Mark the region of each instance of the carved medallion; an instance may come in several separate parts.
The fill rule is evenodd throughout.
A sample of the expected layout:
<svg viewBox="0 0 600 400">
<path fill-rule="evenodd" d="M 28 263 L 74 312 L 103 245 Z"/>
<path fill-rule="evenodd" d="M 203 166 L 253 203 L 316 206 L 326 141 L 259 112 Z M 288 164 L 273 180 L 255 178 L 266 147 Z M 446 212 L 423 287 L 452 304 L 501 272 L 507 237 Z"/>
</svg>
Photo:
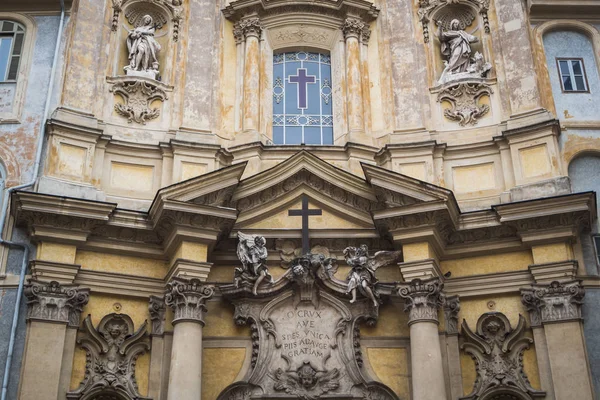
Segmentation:
<svg viewBox="0 0 600 400">
<path fill-rule="evenodd" d="M 165 91 L 158 86 L 148 81 L 136 79 L 124 80 L 119 81 L 112 86 L 110 90 L 113 93 L 122 97 L 124 104 L 117 103 L 114 107 L 115 111 L 120 115 L 126 117 L 129 123 L 134 122 L 145 125 L 147 121 L 157 118 L 160 114 L 160 109 L 151 107 L 151 103 L 156 100 L 165 101 L 167 98 Z"/>
<path fill-rule="evenodd" d="M 479 100 L 484 96 L 490 96 L 493 92 L 489 85 L 479 82 L 464 82 L 444 88 L 438 95 L 437 100 L 439 102 L 448 101 L 452 107 L 444 110 L 444 116 L 449 119 L 454 121 L 458 121 L 461 126 L 472 125 L 476 125 L 479 119 L 489 112 L 490 106 L 486 104 L 480 104 Z"/>
</svg>

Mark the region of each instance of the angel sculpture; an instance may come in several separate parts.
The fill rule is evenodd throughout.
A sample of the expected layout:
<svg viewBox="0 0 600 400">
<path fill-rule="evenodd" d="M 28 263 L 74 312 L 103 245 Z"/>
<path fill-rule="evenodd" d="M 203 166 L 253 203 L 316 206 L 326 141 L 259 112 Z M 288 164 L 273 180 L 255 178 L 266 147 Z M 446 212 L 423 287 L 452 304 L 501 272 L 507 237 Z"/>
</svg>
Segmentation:
<svg viewBox="0 0 600 400">
<path fill-rule="evenodd" d="M 270 282 L 273 282 L 273 278 L 268 271 L 266 263 L 268 254 L 265 246 L 266 242 L 264 236 L 252 235 L 248 235 L 238 232 L 238 240 L 237 255 L 242 264 L 242 268 L 236 268 L 234 272 L 234 282 L 236 287 L 239 287 L 239 282 L 242 281 L 254 282 L 253 293 L 256 296 L 258 287 L 265 278 L 268 278 Z"/>
<path fill-rule="evenodd" d="M 275 382 L 274 389 L 278 391 L 284 391 L 289 394 L 294 395 L 303 400 L 315 400 L 323 394 L 336 389 L 339 387 L 339 380 L 340 374 L 339 369 L 334 368 L 330 371 L 318 371 L 312 367 L 309 361 L 304 361 L 302 365 L 295 371 L 284 371 L 279 367 L 274 373 Z"/>
<path fill-rule="evenodd" d="M 347 293 L 352 293 L 352 298 L 349 303 L 355 303 L 358 291 L 370 299 L 377 308 L 379 305 L 378 295 L 375 289 L 376 280 L 375 271 L 379 268 L 400 261 L 402 253 L 401 251 L 379 251 L 373 256 L 369 256 L 367 246 L 363 244 L 359 247 L 346 247 L 343 251 L 347 264 L 352 268 L 347 277 L 348 284 Z"/>
</svg>

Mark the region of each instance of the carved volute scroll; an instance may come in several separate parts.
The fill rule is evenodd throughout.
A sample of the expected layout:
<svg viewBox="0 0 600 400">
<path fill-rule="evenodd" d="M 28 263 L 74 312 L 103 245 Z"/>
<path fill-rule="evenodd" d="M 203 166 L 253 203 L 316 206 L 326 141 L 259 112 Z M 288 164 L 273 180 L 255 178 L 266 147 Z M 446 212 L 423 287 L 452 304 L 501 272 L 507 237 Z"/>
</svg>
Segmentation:
<svg viewBox="0 0 600 400">
<path fill-rule="evenodd" d="M 73 285 L 62 285 L 56 281 L 48 282 L 39 281 L 30 279 L 28 284 L 24 290 L 24 294 L 27 299 L 28 311 L 27 318 L 30 320 L 37 320 L 66 323 L 71 327 L 79 327 L 80 315 L 83 308 L 87 303 L 89 299 L 89 289 L 85 288 L 80 288 Z"/>
<path fill-rule="evenodd" d="M 239 325 L 250 324 L 253 338 L 252 367 L 243 380 L 229 386 L 219 395 L 218 400 L 243 399 L 294 399 L 315 400 L 323 398 L 341 400 L 351 398 L 360 398 L 386 400 L 397 400 L 397 396 L 387 387 L 370 379 L 363 368 L 360 350 L 358 327 L 360 323 L 375 324 L 378 309 L 369 298 L 361 294 L 354 303 L 350 303 L 350 296 L 347 292 L 347 282 L 335 278 L 335 260 L 320 254 L 308 254 L 293 260 L 287 272 L 275 282 L 263 281 L 254 295 L 252 283 L 236 285 L 232 284 L 220 286 L 221 294 L 235 306 L 234 321 Z"/>
<path fill-rule="evenodd" d="M 539 326 L 543 323 L 576 320 L 581 319 L 581 307 L 585 295 L 585 291 L 580 281 L 562 282 L 554 281 L 549 285 L 534 285 L 530 288 L 521 289 L 522 301 L 529 311 L 532 326 Z"/>
<path fill-rule="evenodd" d="M 462 324 L 462 335 L 464 339 L 461 349 L 471 356 L 475 362 L 477 375 L 472 392 L 467 396 L 462 397 L 463 400 L 510 398 L 528 400 L 545 397 L 545 392 L 532 388 L 523 367 L 523 353 L 534 341 L 524 335 L 525 327 L 525 319 L 520 315 L 517 327 L 513 330 L 508 320 L 504 314 L 497 312 L 490 312 L 482 315 L 477 322 L 476 332 L 472 331 L 465 320 Z"/>
<path fill-rule="evenodd" d="M 95 329 L 89 315 L 84 321 L 82 330 L 76 342 L 86 351 L 86 364 L 85 377 L 77 389 L 67 394 L 67 400 L 84 400 L 102 398 L 111 398 L 129 400 L 140 400 L 147 399 L 139 394 L 135 371 L 136 362 L 139 356 L 150 349 L 146 326 L 146 322 L 135 332 L 133 322 L 128 315 L 112 313 L 103 317 Z"/>
<path fill-rule="evenodd" d="M 165 320 L 166 306 L 164 298 L 152 295 L 149 299 L 149 311 L 151 319 L 151 335 L 163 335 L 164 333 Z"/>
</svg>

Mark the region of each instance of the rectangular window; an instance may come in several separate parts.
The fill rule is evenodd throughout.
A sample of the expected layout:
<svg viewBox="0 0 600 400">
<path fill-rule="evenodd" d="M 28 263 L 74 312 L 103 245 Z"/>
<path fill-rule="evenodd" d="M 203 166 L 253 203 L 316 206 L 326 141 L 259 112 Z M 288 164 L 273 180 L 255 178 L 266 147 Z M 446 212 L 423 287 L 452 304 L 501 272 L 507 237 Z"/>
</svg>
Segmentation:
<svg viewBox="0 0 600 400">
<path fill-rule="evenodd" d="M 19 63 L 22 55 L 25 30 L 20 24 L 10 21 L 0 21 L 0 82 L 13 82 L 17 80 L 19 68 Z"/>
<path fill-rule="evenodd" d="M 592 237 L 594 245 L 596 257 L 597 264 L 600 266 L 600 235 L 593 235 Z"/>
<path fill-rule="evenodd" d="M 273 63 L 273 142 L 277 144 L 294 145 L 302 144 L 325 145 L 333 144 L 333 122 L 332 101 L 331 68 L 330 56 L 326 54 L 299 51 L 274 54 Z"/>
<path fill-rule="evenodd" d="M 584 66 L 583 59 L 579 58 L 574 58 L 570 59 L 564 58 L 557 58 L 557 62 L 561 85 L 563 92 L 589 92 L 587 79 Z"/>
</svg>

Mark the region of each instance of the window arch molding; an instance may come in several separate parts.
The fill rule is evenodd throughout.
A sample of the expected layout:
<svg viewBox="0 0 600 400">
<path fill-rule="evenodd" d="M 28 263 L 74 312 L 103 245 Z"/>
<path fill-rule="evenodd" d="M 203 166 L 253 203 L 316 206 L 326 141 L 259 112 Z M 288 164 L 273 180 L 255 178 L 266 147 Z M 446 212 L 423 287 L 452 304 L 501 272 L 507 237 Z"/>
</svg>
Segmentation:
<svg viewBox="0 0 600 400">
<path fill-rule="evenodd" d="M 10 109 L 6 110 L 0 109 L 0 124 L 5 123 L 20 123 L 21 116 L 27 88 L 27 79 L 31 67 L 37 27 L 34 19 L 26 15 L 15 13 L 0 12 L 0 21 L 10 21 L 18 23 L 24 27 L 25 31 L 21 54 L 21 58 L 19 64 L 16 83 Z M 4 83 L 0 83 L 0 99 L 2 95 Z"/>
<path fill-rule="evenodd" d="M 546 61 L 546 52 L 544 46 L 544 35 L 551 32 L 562 31 L 574 31 L 585 35 L 590 41 L 594 50 L 595 64 L 596 69 L 600 76 L 600 32 L 593 26 L 584 22 L 569 19 L 567 20 L 554 20 L 545 22 L 534 28 L 533 34 L 535 42 L 535 59 L 537 64 L 538 70 L 543 72 L 538 75 L 540 80 L 541 87 L 547 90 L 549 95 L 541 96 L 544 107 L 556 115 L 556 108 L 552 94 L 550 75 Z M 588 69 L 592 66 L 586 66 Z"/>
<path fill-rule="evenodd" d="M 285 0 L 261 0 L 260 4 L 249 5 L 242 0 L 238 0 L 231 3 L 222 11 L 225 17 L 234 23 L 233 35 L 236 41 L 237 53 L 235 131 L 254 134 L 249 139 L 247 135 L 240 135 L 245 142 L 265 139 L 272 140 L 273 102 L 273 54 L 287 51 L 312 51 L 329 53 L 331 61 L 334 140 L 351 131 L 353 126 L 353 114 L 361 114 L 356 118 L 361 126 L 358 130 L 365 131 L 363 97 L 356 98 L 352 108 L 352 90 L 363 93 L 365 82 L 351 82 L 347 77 L 366 76 L 366 47 L 370 34 L 369 23 L 377 17 L 379 10 L 370 2 L 365 0 L 351 1 L 343 0 L 334 4 L 318 3 L 306 0 L 290 4 Z M 355 45 L 357 62 L 350 64 L 362 69 L 358 75 L 348 72 L 348 33 L 351 29 L 354 33 L 353 40 L 360 44 Z M 255 93 L 247 87 L 259 88 Z M 256 69 L 256 74 L 251 74 L 250 69 Z M 257 51 L 258 57 L 251 57 Z"/>
</svg>

